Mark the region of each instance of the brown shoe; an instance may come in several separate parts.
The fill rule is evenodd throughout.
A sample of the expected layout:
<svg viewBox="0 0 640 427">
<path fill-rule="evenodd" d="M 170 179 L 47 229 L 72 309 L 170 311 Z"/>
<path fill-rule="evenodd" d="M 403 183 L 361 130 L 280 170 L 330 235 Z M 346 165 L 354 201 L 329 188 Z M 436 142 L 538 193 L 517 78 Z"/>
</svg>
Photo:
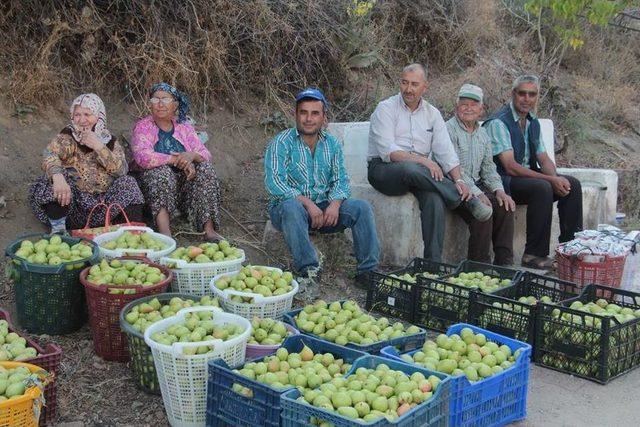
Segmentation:
<svg viewBox="0 0 640 427">
<path fill-rule="evenodd" d="M 543 270 L 555 270 L 555 262 L 553 259 L 546 257 L 538 257 L 534 255 L 528 254 L 524 254 L 522 258 L 521 265 L 525 267 L 534 269 Z"/>
</svg>

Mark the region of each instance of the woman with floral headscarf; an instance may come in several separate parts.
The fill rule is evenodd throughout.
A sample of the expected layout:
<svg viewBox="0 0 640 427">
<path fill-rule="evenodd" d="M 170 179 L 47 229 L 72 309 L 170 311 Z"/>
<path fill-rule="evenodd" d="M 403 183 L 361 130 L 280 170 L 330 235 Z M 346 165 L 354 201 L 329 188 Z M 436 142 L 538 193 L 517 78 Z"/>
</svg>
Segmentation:
<svg viewBox="0 0 640 427">
<path fill-rule="evenodd" d="M 150 91 L 150 106 L 151 114 L 137 122 L 133 131 L 131 148 L 135 161 L 144 171 L 141 176 L 141 186 L 149 205 L 159 231 L 164 234 L 171 235 L 170 220 L 179 210 L 186 215 L 194 228 L 205 233 L 207 240 L 216 241 L 222 239 L 217 232 L 220 226 L 220 192 L 218 179 L 211 163 L 211 154 L 200 140 L 193 127 L 185 121 L 189 106 L 186 96 L 168 83 L 160 83 L 153 86 Z"/>
<path fill-rule="evenodd" d="M 33 210 L 38 219 L 51 226 L 51 232 L 65 232 L 67 227 L 80 228 L 86 224 L 88 214 L 95 205 L 101 202 L 108 204 L 117 203 L 123 207 L 131 221 L 140 221 L 142 217 L 143 196 L 134 178 L 127 175 L 127 165 L 122 147 L 107 129 L 105 108 L 103 102 L 97 95 L 89 93 L 78 96 L 70 106 L 71 122 L 45 147 L 42 165 L 45 175 L 41 177 L 31 186 L 29 199 Z M 97 209 L 91 219 L 91 227 L 104 225 L 106 209 Z M 120 210 L 114 209 L 111 213 L 113 222 L 120 214 Z"/>
</svg>

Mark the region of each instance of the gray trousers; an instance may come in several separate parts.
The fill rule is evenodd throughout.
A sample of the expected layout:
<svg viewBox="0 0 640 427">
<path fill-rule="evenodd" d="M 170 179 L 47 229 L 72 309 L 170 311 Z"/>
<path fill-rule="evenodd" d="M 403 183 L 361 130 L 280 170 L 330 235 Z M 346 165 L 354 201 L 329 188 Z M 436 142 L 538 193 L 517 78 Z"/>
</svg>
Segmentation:
<svg viewBox="0 0 640 427">
<path fill-rule="evenodd" d="M 425 166 L 412 162 L 394 162 L 386 163 L 379 159 L 372 159 L 368 164 L 368 181 L 375 189 L 388 196 L 399 196 L 411 192 L 418 200 L 421 211 L 422 234 L 424 245 L 424 258 L 436 261 L 441 261 L 445 227 L 445 208 L 452 210 L 460 205 L 461 199 L 454 182 L 447 177 L 442 181 L 437 181 L 432 178 L 430 172 Z"/>
</svg>

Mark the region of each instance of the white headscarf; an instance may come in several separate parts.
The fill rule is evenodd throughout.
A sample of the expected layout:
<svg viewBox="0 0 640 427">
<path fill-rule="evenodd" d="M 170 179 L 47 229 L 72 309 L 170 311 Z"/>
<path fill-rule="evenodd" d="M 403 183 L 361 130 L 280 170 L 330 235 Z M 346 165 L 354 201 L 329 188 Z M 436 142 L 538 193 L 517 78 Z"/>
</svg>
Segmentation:
<svg viewBox="0 0 640 427">
<path fill-rule="evenodd" d="M 73 117 L 75 109 L 78 106 L 90 109 L 92 112 L 98 119 L 94 126 L 93 131 L 104 145 L 111 141 L 112 137 L 106 126 L 106 111 L 103 101 L 96 94 L 90 93 L 79 95 L 73 102 L 70 107 L 70 111 L 72 122 L 69 127 L 72 132 L 73 138 L 77 141 L 81 141 L 81 133 L 73 123 Z"/>
</svg>

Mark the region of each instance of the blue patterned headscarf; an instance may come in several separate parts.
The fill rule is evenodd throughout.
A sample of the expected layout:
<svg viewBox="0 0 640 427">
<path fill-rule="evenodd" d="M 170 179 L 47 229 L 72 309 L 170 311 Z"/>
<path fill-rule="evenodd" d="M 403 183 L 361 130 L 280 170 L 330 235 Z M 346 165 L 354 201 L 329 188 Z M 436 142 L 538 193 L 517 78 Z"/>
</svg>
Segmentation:
<svg viewBox="0 0 640 427">
<path fill-rule="evenodd" d="M 178 123 L 182 123 L 186 121 L 186 117 L 189 110 L 189 102 L 187 96 L 174 87 L 167 83 L 164 82 L 153 85 L 150 91 L 150 97 L 158 90 L 170 93 L 178 103 Z"/>
</svg>

